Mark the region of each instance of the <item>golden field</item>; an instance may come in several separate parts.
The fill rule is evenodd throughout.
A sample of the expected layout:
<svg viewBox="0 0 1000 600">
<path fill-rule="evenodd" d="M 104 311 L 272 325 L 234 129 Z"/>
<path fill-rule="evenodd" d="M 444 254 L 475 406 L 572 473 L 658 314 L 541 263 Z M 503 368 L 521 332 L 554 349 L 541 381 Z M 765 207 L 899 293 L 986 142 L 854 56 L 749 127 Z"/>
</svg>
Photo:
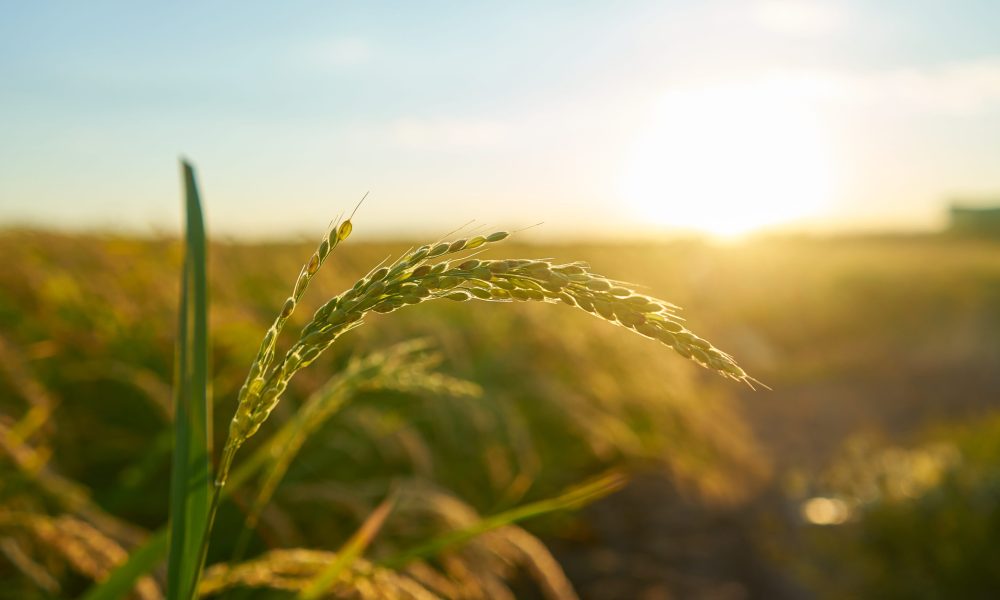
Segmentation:
<svg viewBox="0 0 1000 600">
<path fill-rule="evenodd" d="M 422 338 L 445 375 L 478 384 L 471 393 L 362 389 L 309 437 L 250 536 L 247 558 L 279 548 L 339 549 L 392 487 L 409 489 L 410 504 L 390 516 L 364 556 L 376 564 L 466 521 L 557 495 L 569 486 L 615 469 L 631 478 L 626 488 L 578 511 L 558 511 L 524 521 L 524 529 L 547 545 L 561 569 L 524 537 L 513 555 L 497 539 L 458 544 L 397 569 L 431 569 L 447 593 L 463 597 L 557 597 L 563 571 L 581 598 L 698 598 L 929 597 L 959 588 L 974 598 L 1000 584 L 992 568 L 1000 559 L 1000 296 L 1000 242 L 926 235 L 763 238 L 724 246 L 695 241 L 526 245 L 513 238 L 484 256 L 587 260 L 595 271 L 682 306 L 689 324 L 771 389 L 752 390 L 691 364 L 661 346 L 562 306 L 433 303 L 374 318 L 345 336 L 294 382 L 261 439 L 289 420 L 315 390 L 352 360 L 398 342 Z M 0 423 L 4 441 L 0 458 L 0 598 L 76 597 L 113 568 L 147 534 L 166 522 L 170 460 L 171 384 L 182 247 L 176 240 L 9 230 L 0 235 Z M 261 337 L 288 293 L 313 244 L 214 243 L 209 250 L 211 358 L 216 430 L 219 443 Z M 356 243 L 352 240 L 339 249 L 313 283 L 291 329 L 384 258 L 407 249 L 406 243 Z M 238 490 L 220 514 L 208 564 L 230 560 L 254 489 Z M 82 521 L 117 547 L 89 570 L 72 557 L 73 542 L 50 533 Z M 271 597 L 273 590 L 240 590 L 249 597 Z M 155 570 L 145 592 L 155 595 L 160 575 Z"/>
</svg>

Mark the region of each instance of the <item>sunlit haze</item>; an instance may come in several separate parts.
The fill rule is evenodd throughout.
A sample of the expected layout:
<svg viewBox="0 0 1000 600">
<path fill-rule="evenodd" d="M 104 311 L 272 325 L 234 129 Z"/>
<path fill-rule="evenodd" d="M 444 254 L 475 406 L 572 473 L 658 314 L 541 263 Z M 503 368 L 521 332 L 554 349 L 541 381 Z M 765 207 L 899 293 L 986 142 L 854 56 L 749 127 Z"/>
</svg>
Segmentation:
<svg viewBox="0 0 1000 600">
<path fill-rule="evenodd" d="M 622 194 L 638 219 L 658 225 L 725 236 L 748 233 L 762 227 L 779 225 L 823 214 L 836 194 L 835 164 L 825 123 L 817 108 L 779 82 L 760 81 L 680 89 L 665 93 L 659 108 L 635 143 L 634 155 L 626 162 Z"/>
<path fill-rule="evenodd" d="M 253 237 L 312 234 L 370 190 L 358 233 L 381 236 L 441 233 L 468 220 L 513 227 L 545 222 L 534 234 L 562 237 L 661 236 L 683 231 L 732 237 L 763 230 L 926 230 L 943 225 L 946 203 L 955 197 L 988 204 L 1000 196 L 1000 3 L 985 0 L 956 2 L 688 1 L 664 3 L 418 3 L 376 7 L 350 3 L 174 3 L 141 7 L 132 3 L 24 3 L 7 7 L 0 28 L 0 224 L 175 232 L 180 223 L 176 159 L 183 154 L 198 166 L 208 202 L 209 228 L 216 234 Z"/>
</svg>

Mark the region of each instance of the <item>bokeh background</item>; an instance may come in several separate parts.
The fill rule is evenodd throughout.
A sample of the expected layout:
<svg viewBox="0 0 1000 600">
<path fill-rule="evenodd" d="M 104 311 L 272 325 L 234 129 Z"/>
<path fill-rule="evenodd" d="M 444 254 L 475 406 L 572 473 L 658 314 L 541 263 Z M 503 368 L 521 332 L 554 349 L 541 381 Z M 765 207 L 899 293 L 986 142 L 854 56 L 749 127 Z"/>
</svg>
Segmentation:
<svg viewBox="0 0 1000 600">
<path fill-rule="evenodd" d="M 598 271 L 683 306 L 689 323 L 772 389 L 751 390 L 706 372 L 657 345 L 567 308 L 519 305 L 426 305 L 378 318 L 344 338 L 293 385 L 271 431 L 350 361 L 406 340 L 422 338 L 441 372 L 481 387 L 364 389 L 312 434 L 249 539 L 248 554 L 292 546 L 337 550 L 392 486 L 409 488 L 412 504 L 390 519 L 368 553 L 375 560 L 459 523 L 559 494 L 565 487 L 616 468 L 630 475 L 626 488 L 585 508 L 530 519 L 518 531 L 426 561 L 444 597 L 558 597 L 563 572 L 581 598 L 988 598 L 1000 588 L 1000 109 L 1000 6 L 993 2 L 730 1 L 631 3 L 174 3 L 155 6 L 116 2 L 7 5 L 0 29 L 0 598 L 76 597 L 166 519 L 173 347 L 181 260 L 178 155 L 192 159 L 199 170 L 210 238 L 214 395 L 220 436 L 263 333 L 327 225 L 371 191 L 354 220 L 355 234 L 318 277 L 296 324 L 384 258 L 463 226 L 522 230 L 488 256 L 587 260 Z M 211 562 L 231 558 L 250 497 L 237 496 L 221 519 Z M 79 546 L 88 535 L 116 549 Z M 90 566 L 72 554 L 104 555 Z"/>
</svg>

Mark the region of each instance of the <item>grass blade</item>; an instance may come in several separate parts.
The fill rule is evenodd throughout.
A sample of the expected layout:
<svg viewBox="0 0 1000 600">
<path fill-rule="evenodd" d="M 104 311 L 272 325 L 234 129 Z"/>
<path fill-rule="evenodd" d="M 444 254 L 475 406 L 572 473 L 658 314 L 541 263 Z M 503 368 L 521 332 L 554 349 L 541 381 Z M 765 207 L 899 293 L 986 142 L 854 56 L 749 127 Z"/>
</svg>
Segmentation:
<svg viewBox="0 0 1000 600">
<path fill-rule="evenodd" d="M 168 562 L 167 597 L 171 600 L 187 599 L 193 593 L 199 575 L 202 538 L 206 535 L 211 493 L 210 486 L 211 424 L 208 382 L 208 357 L 206 243 L 199 196 L 193 168 L 185 161 L 182 166 L 185 187 L 186 229 L 175 373 L 175 438 L 171 480 L 170 512 L 171 516 L 171 537 Z"/>
<path fill-rule="evenodd" d="M 328 589 L 336 582 L 338 577 L 362 554 L 377 534 L 394 507 L 397 495 L 391 494 L 371 513 L 358 530 L 344 545 L 337 553 L 337 558 L 310 582 L 297 596 L 297 600 L 314 600 L 325 595 Z"/>
</svg>

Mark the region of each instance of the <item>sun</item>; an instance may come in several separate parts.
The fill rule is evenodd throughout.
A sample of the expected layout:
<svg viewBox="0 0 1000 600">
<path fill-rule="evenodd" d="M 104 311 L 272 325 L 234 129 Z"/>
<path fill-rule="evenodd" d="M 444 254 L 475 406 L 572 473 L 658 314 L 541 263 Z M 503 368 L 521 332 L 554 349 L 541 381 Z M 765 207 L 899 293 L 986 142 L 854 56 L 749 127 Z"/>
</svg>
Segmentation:
<svg viewBox="0 0 1000 600">
<path fill-rule="evenodd" d="M 647 128 L 640 133 L 623 170 L 621 191 L 626 207 L 638 221 L 647 225 L 706 233 L 721 237 L 734 237 L 772 226 L 791 223 L 820 213 L 833 196 L 834 174 L 830 146 L 820 114 L 798 87 L 782 80 L 705 86 L 672 91 L 665 94 Z"/>
</svg>

